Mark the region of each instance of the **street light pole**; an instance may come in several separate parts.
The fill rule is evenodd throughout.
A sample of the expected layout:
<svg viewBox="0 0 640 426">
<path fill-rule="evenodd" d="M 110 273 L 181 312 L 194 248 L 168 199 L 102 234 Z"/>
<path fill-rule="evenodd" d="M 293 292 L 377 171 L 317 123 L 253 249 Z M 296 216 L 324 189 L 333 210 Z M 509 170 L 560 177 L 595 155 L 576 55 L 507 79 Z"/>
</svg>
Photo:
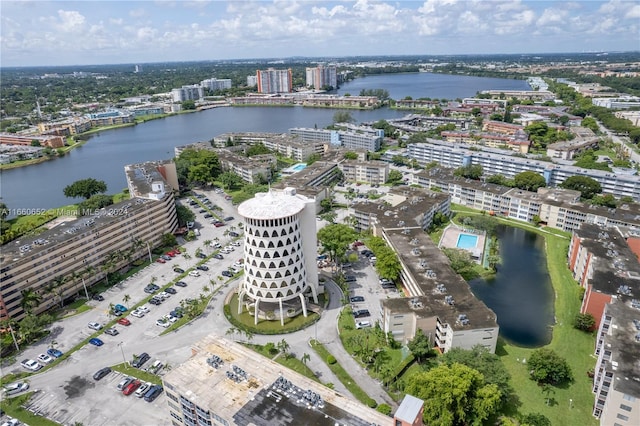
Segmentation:
<svg viewBox="0 0 640 426">
<path fill-rule="evenodd" d="M 149 260 L 150 263 L 153 263 L 152 258 L 149 242 L 147 240 L 147 245 Z"/>
<path fill-rule="evenodd" d="M 84 289 L 87 300 L 89 300 L 89 297 L 87 289 L 85 282 L 84 277 L 82 277 L 82 282 Z"/>
<path fill-rule="evenodd" d="M 123 359 L 123 365 L 124 363 L 126 367 L 126 360 L 123 349 L 123 342 L 121 342 L 117 345 L 120 347 Z"/>
</svg>

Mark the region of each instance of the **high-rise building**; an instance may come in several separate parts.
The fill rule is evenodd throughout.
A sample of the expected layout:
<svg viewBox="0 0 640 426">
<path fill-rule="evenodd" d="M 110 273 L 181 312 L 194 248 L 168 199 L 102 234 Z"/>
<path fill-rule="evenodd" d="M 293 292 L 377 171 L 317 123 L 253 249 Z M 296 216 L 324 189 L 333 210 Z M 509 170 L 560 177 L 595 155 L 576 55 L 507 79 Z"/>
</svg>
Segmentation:
<svg viewBox="0 0 640 426">
<path fill-rule="evenodd" d="M 204 88 L 199 85 L 186 85 L 179 88 L 175 88 L 171 90 L 172 98 L 173 102 L 182 102 L 188 100 L 198 100 L 204 98 Z"/>
<path fill-rule="evenodd" d="M 231 79 L 222 79 L 212 78 L 201 81 L 200 86 L 208 89 L 212 91 L 222 90 L 231 88 L 232 84 Z"/>
<path fill-rule="evenodd" d="M 325 87 L 338 88 L 337 75 L 337 70 L 335 66 L 326 66 L 321 65 L 312 68 L 310 67 L 306 68 L 306 83 L 307 87 L 312 87 L 316 90 L 320 90 Z"/>
<path fill-rule="evenodd" d="M 279 319 L 283 326 L 285 317 L 291 317 L 302 313 L 307 316 L 307 299 L 311 298 L 317 304 L 318 282 L 316 258 L 317 247 L 315 209 L 315 201 L 296 193 L 295 188 L 286 188 L 282 191 L 271 190 L 267 193 L 257 193 L 255 197 L 240 204 L 237 211 L 244 219 L 245 238 L 244 253 L 244 280 L 240 283 L 239 292 L 238 309 L 241 313 L 245 305 L 252 306 L 256 325 L 259 317 L 269 320 Z"/>
<path fill-rule="evenodd" d="M 293 83 L 292 82 L 292 69 L 280 70 L 272 68 L 265 70 L 258 70 L 256 75 L 258 90 L 259 93 L 285 93 L 292 92 Z"/>
</svg>

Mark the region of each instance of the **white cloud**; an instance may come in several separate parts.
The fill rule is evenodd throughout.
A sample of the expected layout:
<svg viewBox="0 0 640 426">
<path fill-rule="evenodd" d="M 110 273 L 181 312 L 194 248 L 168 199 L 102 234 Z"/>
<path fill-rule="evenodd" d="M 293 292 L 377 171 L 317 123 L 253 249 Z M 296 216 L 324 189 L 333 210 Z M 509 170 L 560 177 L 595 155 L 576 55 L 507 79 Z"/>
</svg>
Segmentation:
<svg viewBox="0 0 640 426">
<path fill-rule="evenodd" d="M 58 10 L 58 14 L 59 20 L 56 24 L 56 28 L 60 31 L 64 32 L 75 33 L 82 31 L 86 20 L 84 16 L 77 11 L 72 11 Z"/>
<path fill-rule="evenodd" d="M 129 11 L 129 16 L 134 18 L 138 18 L 146 16 L 147 14 L 144 8 L 136 8 L 138 9 L 133 9 Z"/>
</svg>

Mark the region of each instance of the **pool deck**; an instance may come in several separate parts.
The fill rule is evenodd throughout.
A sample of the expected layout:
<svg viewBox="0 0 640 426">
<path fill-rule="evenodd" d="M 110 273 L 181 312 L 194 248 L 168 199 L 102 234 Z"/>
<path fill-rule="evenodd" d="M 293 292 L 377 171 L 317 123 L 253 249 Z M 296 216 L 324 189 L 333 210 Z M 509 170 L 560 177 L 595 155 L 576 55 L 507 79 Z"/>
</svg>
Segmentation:
<svg viewBox="0 0 640 426">
<path fill-rule="evenodd" d="M 484 249 L 486 240 L 486 235 L 475 230 L 462 228 L 451 223 L 444 231 L 438 246 L 441 248 L 457 248 L 458 239 L 461 234 L 470 234 L 478 237 L 476 247 L 471 249 L 462 249 L 469 251 L 477 262 L 482 262 Z"/>
</svg>

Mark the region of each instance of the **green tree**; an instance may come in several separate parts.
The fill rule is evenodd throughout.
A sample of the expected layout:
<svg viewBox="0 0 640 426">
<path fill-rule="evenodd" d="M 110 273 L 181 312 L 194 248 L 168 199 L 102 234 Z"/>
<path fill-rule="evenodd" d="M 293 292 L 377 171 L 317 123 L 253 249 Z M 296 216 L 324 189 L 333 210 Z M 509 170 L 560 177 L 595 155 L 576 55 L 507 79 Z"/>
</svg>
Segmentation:
<svg viewBox="0 0 640 426">
<path fill-rule="evenodd" d="M 525 171 L 518 174 L 514 176 L 514 184 L 517 188 L 529 191 L 535 192 L 538 188 L 546 186 L 546 182 L 543 176 L 539 174 L 532 171 Z"/>
<path fill-rule="evenodd" d="M 230 190 L 234 189 L 238 187 L 242 184 L 242 178 L 233 172 L 228 171 L 221 174 L 218 179 L 225 189 Z"/>
<path fill-rule="evenodd" d="M 552 426 L 551 421 L 547 417 L 542 414 L 538 413 L 529 413 L 529 414 L 521 416 L 520 421 L 523 426 Z"/>
<path fill-rule="evenodd" d="M 21 291 L 21 306 L 26 313 L 31 313 L 35 307 L 41 304 L 42 298 L 35 290 L 31 289 L 25 289 Z"/>
<path fill-rule="evenodd" d="M 213 178 L 211 174 L 210 168 L 205 164 L 199 164 L 189 167 L 187 178 L 189 182 L 193 182 L 201 184 L 207 184 L 211 182 Z"/>
<path fill-rule="evenodd" d="M 476 370 L 458 363 L 454 363 L 450 366 L 444 364 L 425 372 L 420 372 L 407 379 L 404 392 L 415 396 L 424 400 L 423 422 L 431 426 L 448 426 L 474 424 L 479 425 L 497 412 L 500 406 L 501 392 L 495 384 L 486 384 L 484 376 Z"/>
<path fill-rule="evenodd" d="M 70 198 L 83 197 L 87 199 L 96 194 L 103 193 L 107 191 L 107 184 L 103 181 L 99 181 L 95 179 L 91 178 L 79 180 L 69 185 L 64 188 L 63 192 L 65 196 Z"/>
<path fill-rule="evenodd" d="M 581 121 L 581 126 L 584 127 L 588 128 L 594 132 L 594 133 L 598 133 L 599 131 L 599 127 L 597 121 L 592 117 L 586 117 Z"/>
<path fill-rule="evenodd" d="M 356 160 L 358 157 L 357 153 L 356 153 L 352 151 L 348 151 L 347 153 L 346 151 L 343 158 L 347 160 Z"/>
<path fill-rule="evenodd" d="M 468 179 L 479 180 L 483 173 L 482 165 L 470 165 L 468 166 L 463 166 L 458 168 L 454 170 L 454 176 L 464 177 Z"/>
<path fill-rule="evenodd" d="M 184 110 L 195 110 L 196 108 L 195 101 L 193 100 L 186 100 L 181 103 L 183 111 Z"/>
<path fill-rule="evenodd" d="M 602 193 L 602 188 L 600 184 L 595 180 L 591 178 L 584 176 L 571 176 L 565 180 L 559 185 L 561 188 L 575 190 L 581 192 L 581 198 L 586 200 L 591 199 L 597 194 Z"/>
<path fill-rule="evenodd" d="M 125 294 L 123 297 L 123 303 L 125 307 L 126 307 L 128 303 L 131 299 L 131 296 L 129 294 Z"/>
<path fill-rule="evenodd" d="M 176 245 L 177 244 L 177 240 L 175 236 L 174 235 L 170 233 L 165 233 L 167 234 L 163 234 L 161 241 L 162 241 L 162 246 L 165 247 L 172 247 Z"/>
<path fill-rule="evenodd" d="M 393 281 L 397 280 L 402 270 L 402 266 L 395 252 L 387 246 L 373 252 L 377 258 L 375 268 L 379 276 Z"/>
<path fill-rule="evenodd" d="M 575 317 L 574 322 L 574 328 L 584 331 L 592 331 L 596 323 L 595 319 L 593 315 L 589 313 L 584 314 L 579 312 Z"/>
<path fill-rule="evenodd" d="M 330 224 L 318 231 L 317 237 L 323 248 L 323 252 L 328 253 L 333 260 L 336 261 L 342 258 L 345 254 L 350 244 L 354 242 L 357 238 L 357 232 L 348 226 L 343 224 Z"/>
<path fill-rule="evenodd" d="M 89 199 L 83 201 L 78 204 L 78 212 L 80 216 L 93 215 L 97 211 L 110 205 L 114 204 L 112 196 L 104 194 L 99 194 L 91 196 Z"/>
<path fill-rule="evenodd" d="M 261 143 L 257 143 L 259 144 L 252 145 L 248 147 L 245 151 L 245 155 L 248 157 L 259 155 L 267 154 L 271 153 L 271 151 Z"/>
<path fill-rule="evenodd" d="M 333 116 L 333 123 L 351 123 L 355 121 L 355 120 L 349 111 L 336 111 Z"/>
<path fill-rule="evenodd" d="M 400 166 L 405 165 L 406 160 L 405 157 L 399 154 L 392 156 L 392 163 L 397 166 Z"/>
<path fill-rule="evenodd" d="M 570 367 L 565 359 L 560 356 L 553 350 L 545 348 L 541 348 L 532 352 L 527 362 L 530 372 L 531 378 L 539 383 L 556 384 L 560 384 L 571 381 L 573 378 Z"/>
<path fill-rule="evenodd" d="M 425 335 L 421 329 L 417 329 L 416 335 L 414 336 L 412 340 L 408 342 L 407 346 L 413 355 L 416 360 L 420 363 L 424 362 L 427 358 L 434 357 L 435 353 L 433 348 L 433 344 L 430 340 L 428 336 Z"/>
<path fill-rule="evenodd" d="M 193 222 L 195 219 L 195 214 L 192 210 L 185 206 L 180 204 L 176 204 L 176 213 L 179 225 L 182 226 L 186 226 L 187 222 Z"/>
<path fill-rule="evenodd" d="M 451 268 L 457 273 L 461 275 L 464 279 L 468 281 L 479 276 L 475 269 L 475 263 L 471 257 L 471 254 L 466 250 L 455 248 L 445 248 L 441 251 L 449 258 Z"/>
<path fill-rule="evenodd" d="M 399 171 L 394 169 L 391 169 L 388 174 L 387 183 L 394 185 L 398 184 L 398 183 L 402 182 L 403 178 L 403 174 Z"/>
</svg>

